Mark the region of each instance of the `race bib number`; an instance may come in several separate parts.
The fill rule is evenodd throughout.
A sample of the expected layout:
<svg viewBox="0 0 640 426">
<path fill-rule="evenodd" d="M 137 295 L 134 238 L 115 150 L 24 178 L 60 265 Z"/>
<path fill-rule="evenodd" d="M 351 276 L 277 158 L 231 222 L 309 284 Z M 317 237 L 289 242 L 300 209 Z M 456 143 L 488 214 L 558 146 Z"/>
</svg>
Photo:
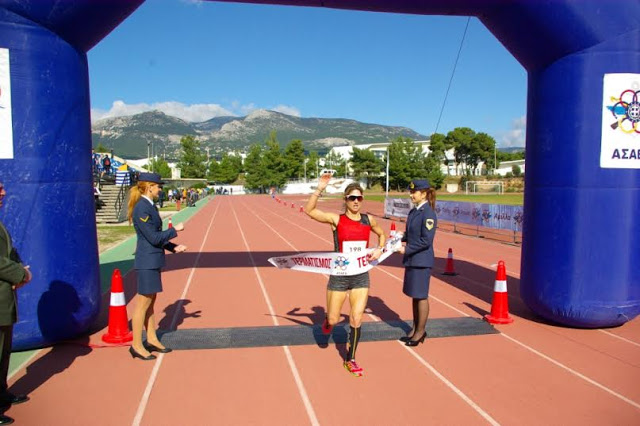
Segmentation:
<svg viewBox="0 0 640 426">
<path fill-rule="evenodd" d="M 366 241 L 344 241 L 342 245 L 343 250 L 342 252 L 346 254 L 359 254 L 366 253 L 367 243 Z"/>
</svg>

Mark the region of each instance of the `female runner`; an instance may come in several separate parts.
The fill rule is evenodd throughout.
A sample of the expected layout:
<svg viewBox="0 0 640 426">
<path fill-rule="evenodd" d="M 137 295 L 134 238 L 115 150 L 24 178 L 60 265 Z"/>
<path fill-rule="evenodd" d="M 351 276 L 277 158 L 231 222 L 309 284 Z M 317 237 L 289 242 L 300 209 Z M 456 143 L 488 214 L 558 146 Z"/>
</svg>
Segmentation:
<svg viewBox="0 0 640 426">
<path fill-rule="evenodd" d="M 316 191 L 312 194 L 305 207 L 306 214 L 318 222 L 330 224 L 333 232 L 334 240 L 334 251 L 345 253 L 359 252 L 365 253 L 367 248 L 371 230 L 378 236 L 378 245 L 368 257 L 368 262 L 378 259 L 382 253 L 385 242 L 384 232 L 372 217 L 360 212 L 363 199 L 363 188 L 357 183 L 352 183 L 347 186 L 344 192 L 344 198 L 347 210 L 342 214 L 324 212 L 316 208 L 318 199 L 328 184 L 331 177 L 329 173 L 320 177 Z M 367 303 L 370 281 L 368 272 L 360 274 L 349 276 L 330 276 L 327 288 L 327 314 L 322 325 L 323 334 L 329 334 L 335 324 L 339 321 L 341 309 L 348 295 L 350 307 L 349 321 L 350 331 L 346 358 L 343 366 L 356 377 L 362 377 L 363 369 L 357 364 L 355 359 L 357 346 L 360 338 L 360 330 L 363 314 Z"/>
</svg>

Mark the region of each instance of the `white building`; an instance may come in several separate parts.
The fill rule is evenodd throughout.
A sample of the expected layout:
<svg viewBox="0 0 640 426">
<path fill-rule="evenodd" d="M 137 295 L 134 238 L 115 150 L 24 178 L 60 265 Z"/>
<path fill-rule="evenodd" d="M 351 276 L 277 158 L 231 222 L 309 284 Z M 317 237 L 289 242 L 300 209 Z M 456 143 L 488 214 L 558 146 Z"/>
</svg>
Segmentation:
<svg viewBox="0 0 640 426">
<path fill-rule="evenodd" d="M 391 142 L 382 142 L 370 144 L 352 145 L 333 147 L 328 153 L 339 156 L 342 160 L 350 159 L 353 152 L 353 148 L 364 149 L 373 151 L 377 158 L 384 159 L 386 155 L 387 149 Z M 445 151 L 445 162 L 441 166 L 441 171 L 446 175 L 456 176 L 463 173 L 466 167 L 465 163 L 458 164 L 457 169 L 455 164 L 454 149 Z M 416 141 L 413 143 L 422 145 L 422 151 L 426 156 L 431 152 L 429 148 L 430 140 L 424 141 Z M 474 175 L 480 175 L 485 166 L 484 162 L 480 162 L 477 168 L 473 172 Z"/>
<path fill-rule="evenodd" d="M 522 174 L 526 173 L 525 172 L 525 159 L 520 159 L 522 160 L 504 161 L 499 163 L 499 166 L 494 173 L 499 175 L 504 176 L 508 173 L 513 171 L 513 166 L 519 166 Z"/>
</svg>

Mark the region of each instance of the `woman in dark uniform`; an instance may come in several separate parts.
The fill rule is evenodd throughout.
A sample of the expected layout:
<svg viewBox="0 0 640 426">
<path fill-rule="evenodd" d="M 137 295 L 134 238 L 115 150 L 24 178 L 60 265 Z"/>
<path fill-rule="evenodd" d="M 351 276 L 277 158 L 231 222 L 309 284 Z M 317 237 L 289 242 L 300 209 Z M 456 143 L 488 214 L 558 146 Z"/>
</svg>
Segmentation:
<svg viewBox="0 0 640 426">
<path fill-rule="evenodd" d="M 403 255 L 403 263 L 405 270 L 403 288 L 403 293 L 412 298 L 413 320 L 413 328 L 410 334 L 401 338 L 407 346 L 416 346 L 424 341 L 426 336 L 426 324 L 429 313 L 429 287 L 431 272 L 434 262 L 433 242 L 437 226 L 437 220 L 435 212 L 435 203 L 436 199 L 435 190 L 431 188 L 427 180 L 414 180 L 409 184 L 410 197 L 415 206 L 409 213 L 406 224 L 406 231 L 402 240 L 407 243 L 399 251 Z"/>
<path fill-rule="evenodd" d="M 137 292 L 135 309 L 132 317 L 133 341 L 130 350 L 132 357 L 151 361 L 157 357 L 151 354 L 152 351 L 167 353 L 171 351 L 160 343 L 156 334 L 156 325 L 154 317 L 154 305 L 157 293 L 162 291 L 161 274 L 161 268 L 165 265 L 164 250 L 166 249 L 175 253 L 185 252 L 186 247 L 168 242 L 177 236 L 177 232 L 184 229 L 182 222 L 167 230 L 162 231 L 162 220 L 154 204 L 154 200 L 158 197 L 162 183 L 160 175 L 155 173 L 141 173 L 137 185 L 131 188 L 128 209 L 129 224 L 133 222 L 137 237 L 137 242 L 134 266 L 137 272 Z M 146 328 L 147 340 L 143 344 L 142 337 L 143 327 Z"/>
<path fill-rule="evenodd" d="M 305 207 L 305 213 L 318 222 L 330 224 L 334 235 L 334 251 L 346 253 L 357 251 L 364 253 L 367 248 L 371 230 L 378 236 L 378 245 L 369 256 L 369 262 L 378 259 L 382 253 L 385 242 L 384 232 L 372 217 L 360 212 L 363 199 L 363 189 L 358 183 L 349 184 L 344 191 L 346 210 L 344 214 L 326 213 L 316 208 L 318 198 L 327 186 L 332 175 L 326 174 L 320 177 L 316 191 L 312 194 Z M 344 361 L 344 367 L 356 377 L 362 377 L 363 369 L 356 363 L 355 356 L 357 347 L 360 337 L 360 330 L 362 318 L 367 302 L 370 282 L 368 272 L 351 276 L 330 276 L 327 288 L 327 314 L 322 326 L 323 334 L 329 334 L 335 324 L 339 321 L 341 310 L 348 294 L 351 308 L 349 317 L 350 331 L 347 357 Z"/>
</svg>

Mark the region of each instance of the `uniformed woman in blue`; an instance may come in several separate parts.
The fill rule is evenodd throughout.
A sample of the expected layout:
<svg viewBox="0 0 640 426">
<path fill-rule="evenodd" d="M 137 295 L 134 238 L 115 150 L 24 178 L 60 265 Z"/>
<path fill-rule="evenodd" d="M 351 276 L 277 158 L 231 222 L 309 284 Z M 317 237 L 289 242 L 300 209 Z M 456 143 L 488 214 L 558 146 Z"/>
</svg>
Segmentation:
<svg viewBox="0 0 640 426">
<path fill-rule="evenodd" d="M 161 269 L 165 264 L 165 249 L 176 253 L 185 252 L 186 246 L 173 244 L 169 241 L 177 236 L 177 232 L 182 231 L 185 226 L 181 223 L 177 224 L 172 228 L 162 231 L 162 220 L 154 204 L 163 183 L 159 174 L 153 173 L 140 173 L 137 185 L 131 188 L 128 209 L 128 215 L 129 223 L 133 223 L 137 237 L 137 242 L 134 265 L 137 273 L 137 292 L 135 309 L 132 318 L 132 327 L 133 341 L 130 350 L 131 357 L 146 360 L 152 360 L 157 357 L 150 352 L 168 353 L 172 350 L 165 347 L 160 343 L 156 334 L 156 324 L 154 316 L 154 305 L 157 293 L 162 291 Z M 143 326 L 146 330 L 147 341 L 143 343 L 142 337 Z"/>
<path fill-rule="evenodd" d="M 416 346 L 424 341 L 426 336 L 426 324 L 429 313 L 429 287 L 431 272 L 434 262 L 433 242 L 437 226 L 437 220 L 435 212 L 435 190 L 431 188 L 427 180 L 413 180 L 409 186 L 410 197 L 415 206 L 409 213 L 406 223 L 406 230 L 402 241 L 407 243 L 398 251 L 403 254 L 403 263 L 405 270 L 403 288 L 403 293 L 412 298 L 413 320 L 413 328 L 409 335 L 400 338 L 408 346 Z"/>
</svg>

